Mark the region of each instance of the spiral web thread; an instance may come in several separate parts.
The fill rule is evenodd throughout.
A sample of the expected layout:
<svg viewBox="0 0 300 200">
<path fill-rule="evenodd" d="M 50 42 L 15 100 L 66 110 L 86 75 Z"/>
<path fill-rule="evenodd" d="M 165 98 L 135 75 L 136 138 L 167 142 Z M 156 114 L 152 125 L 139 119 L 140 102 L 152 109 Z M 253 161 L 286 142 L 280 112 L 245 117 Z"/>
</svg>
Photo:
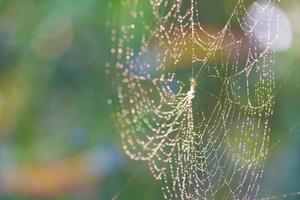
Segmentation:
<svg viewBox="0 0 300 200">
<path fill-rule="evenodd" d="M 199 19 L 198 0 L 150 0 L 154 24 L 146 24 L 145 14 L 139 7 L 139 2 L 130 2 L 132 22 L 122 25 L 120 32 L 113 30 L 112 40 L 117 44 L 111 51 L 115 59 L 114 67 L 116 71 L 119 106 L 117 117 L 124 150 L 131 159 L 146 161 L 155 179 L 161 182 L 164 199 L 256 199 L 258 193 L 268 150 L 270 123 L 274 101 L 274 76 L 271 66 L 273 62 L 271 47 L 276 38 L 269 29 L 274 21 L 251 15 L 247 10 L 251 4 L 258 13 L 266 12 L 266 7 L 276 4 L 276 0 L 269 0 L 257 2 L 238 0 L 228 20 L 222 29 L 212 33 L 203 27 Z M 184 71 L 190 77 L 186 79 L 178 75 L 175 68 L 183 63 L 190 63 L 191 68 Z M 263 26 L 269 33 L 258 37 L 254 35 L 255 26 Z M 277 19 L 275 11 L 268 9 L 269 19 Z M 144 29 L 142 33 L 137 32 L 137 28 Z M 260 39 L 265 40 L 263 46 Z"/>
</svg>

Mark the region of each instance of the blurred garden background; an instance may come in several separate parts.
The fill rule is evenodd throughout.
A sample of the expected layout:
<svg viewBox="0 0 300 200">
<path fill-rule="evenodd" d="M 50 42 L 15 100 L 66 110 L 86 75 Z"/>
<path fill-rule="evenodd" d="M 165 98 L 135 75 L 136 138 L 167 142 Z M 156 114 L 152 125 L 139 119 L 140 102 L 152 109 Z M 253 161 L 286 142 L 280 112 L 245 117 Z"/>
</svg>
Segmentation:
<svg viewBox="0 0 300 200">
<path fill-rule="evenodd" d="M 0 0 L 0 199 L 93 199 L 143 199 L 147 200 L 162 199 L 160 185 L 154 180 L 145 163 L 132 161 L 122 152 L 119 135 L 114 124 L 114 118 L 116 93 L 111 74 L 108 74 L 105 65 L 111 57 L 111 28 L 108 24 L 114 20 L 116 26 L 122 26 L 118 22 L 128 10 L 121 5 L 125 2 L 118 0 Z M 290 0 L 278 4 L 291 26 L 291 33 L 285 26 L 281 26 L 283 42 L 287 44 L 276 53 L 274 67 L 277 89 L 275 110 L 272 122 L 270 153 L 265 169 L 260 197 L 286 194 L 300 191 L 300 23 L 300 1 Z M 202 10 L 203 19 L 207 26 L 217 22 L 222 22 L 234 0 L 207 0 L 200 4 L 208 8 Z M 300 199 L 299 195 L 286 199 Z M 291 36 L 293 41 L 284 41 Z"/>
</svg>

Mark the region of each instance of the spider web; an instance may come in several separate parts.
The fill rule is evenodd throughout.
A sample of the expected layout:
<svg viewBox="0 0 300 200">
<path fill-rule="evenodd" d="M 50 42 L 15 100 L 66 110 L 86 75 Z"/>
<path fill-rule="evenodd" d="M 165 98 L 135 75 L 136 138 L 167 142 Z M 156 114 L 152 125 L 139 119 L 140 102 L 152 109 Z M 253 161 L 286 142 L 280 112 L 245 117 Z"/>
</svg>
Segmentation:
<svg viewBox="0 0 300 200">
<path fill-rule="evenodd" d="M 271 47 L 276 38 L 270 26 L 277 18 L 272 6 L 276 0 L 254 1 L 238 0 L 223 28 L 210 30 L 201 24 L 198 0 L 150 0 L 146 6 L 145 2 L 127 2 L 130 7 L 130 22 L 123 24 L 120 31 L 112 30 L 112 40 L 117 44 L 111 51 L 115 58 L 114 66 L 116 71 L 119 108 L 117 115 L 117 125 L 121 135 L 124 152 L 132 159 L 146 161 L 155 179 L 161 182 L 164 199 L 255 199 L 259 190 L 264 166 L 268 151 L 270 121 L 273 111 L 275 83 L 271 66 L 274 61 L 272 57 L 273 51 Z M 145 12 L 147 5 L 151 6 L 153 22 L 148 22 Z M 250 5 L 257 12 L 255 17 L 248 10 Z M 185 65 L 190 65 L 189 69 L 177 69 Z M 261 28 L 269 30 L 267 31 L 258 32 Z"/>
</svg>

